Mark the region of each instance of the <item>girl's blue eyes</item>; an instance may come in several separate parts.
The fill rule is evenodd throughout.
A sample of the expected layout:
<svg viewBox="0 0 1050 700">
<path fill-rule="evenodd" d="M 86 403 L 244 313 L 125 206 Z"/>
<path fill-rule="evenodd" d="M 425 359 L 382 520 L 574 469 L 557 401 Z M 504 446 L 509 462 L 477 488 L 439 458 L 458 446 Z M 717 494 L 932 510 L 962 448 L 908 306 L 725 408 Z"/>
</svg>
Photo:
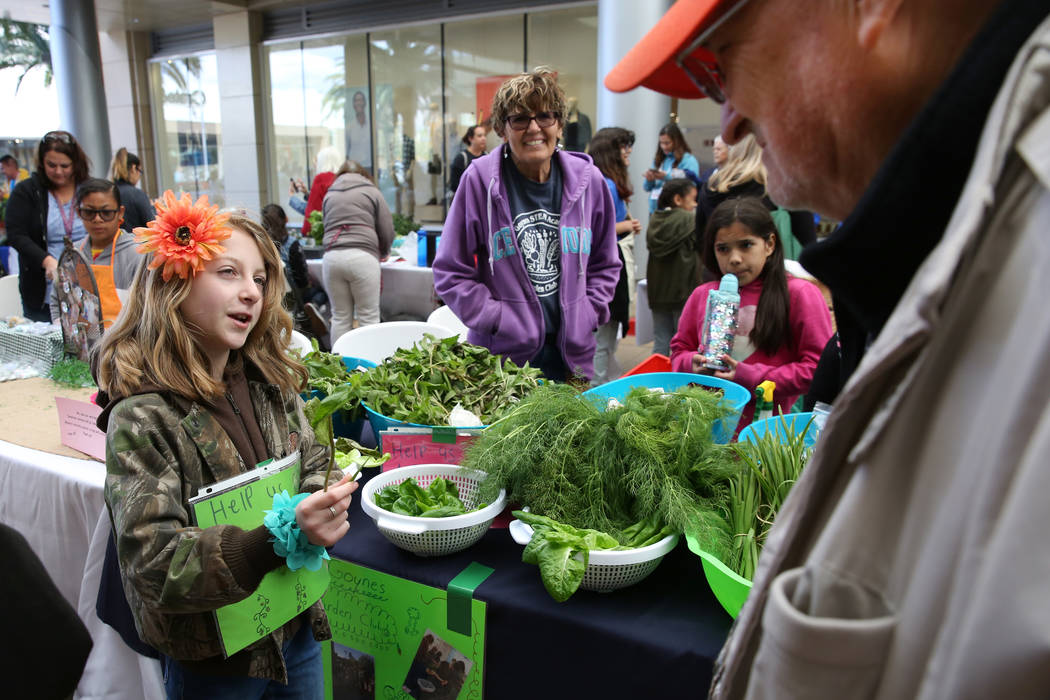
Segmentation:
<svg viewBox="0 0 1050 700">
<path fill-rule="evenodd" d="M 237 270 L 230 267 L 219 269 L 219 274 L 227 276 L 237 276 Z M 263 287 L 266 283 L 266 277 L 253 277 L 253 281 L 258 285 Z"/>
</svg>

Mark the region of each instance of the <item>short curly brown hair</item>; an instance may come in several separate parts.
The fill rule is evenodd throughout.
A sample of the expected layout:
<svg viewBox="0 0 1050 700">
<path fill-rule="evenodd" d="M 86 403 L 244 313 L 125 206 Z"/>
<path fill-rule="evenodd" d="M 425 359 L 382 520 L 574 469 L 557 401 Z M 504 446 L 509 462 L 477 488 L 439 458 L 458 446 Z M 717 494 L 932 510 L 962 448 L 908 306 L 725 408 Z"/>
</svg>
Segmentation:
<svg viewBox="0 0 1050 700">
<path fill-rule="evenodd" d="M 547 66 L 538 66 L 530 72 L 520 74 L 505 81 L 499 88 L 493 98 L 491 120 L 493 129 L 500 137 L 504 135 L 507 117 L 520 112 L 533 113 L 548 111 L 556 114 L 559 126 L 563 126 L 566 112 L 566 98 L 564 92 L 558 84 L 555 72 Z"/>
</svg>

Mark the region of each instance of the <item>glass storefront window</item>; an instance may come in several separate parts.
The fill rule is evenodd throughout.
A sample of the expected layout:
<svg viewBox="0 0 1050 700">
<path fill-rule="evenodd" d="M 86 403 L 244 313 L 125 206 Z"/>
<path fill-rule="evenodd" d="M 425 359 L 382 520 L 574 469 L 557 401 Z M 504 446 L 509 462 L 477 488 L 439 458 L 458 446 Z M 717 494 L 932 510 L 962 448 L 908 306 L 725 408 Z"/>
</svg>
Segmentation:
<svg viewBox="0 0 1050 700">
<path fill-rule="evenodd" d="M 702 173 L 709 171 L 714 165 L 712 150 L 714 139 L 721 131 L 721 106 L 708 99 L 699 99 L 693 100 L 679 99 L 678 104 L 678 125 L 698 162 Z"/>
<path fill-rule="evenodd" d="M 367 47 L 363 35 L 344 38 L 295 42 L 263 47 L 268 80 L 271 170 L 270 190 L 275 200 L 285 205 L 291 180 L 301 180 L 308 188 L 318 172 L 318 155 L 323 149 L 334 150 L 338 163 L 350 157 L 371 168 L 371 124 L 367 78 Z M 301 215 L 289 207 L 285 207 L 291 221 L 301 221 Z"/>
<path fill-rule="evenodd" d="M 528 32 L 527 60 L 529 69 L 542 65 L 548 66 L 557 72 L 559 83 L 566 94 L 568 110 L 563 136 L 563 144 L 567 150 L 584 151 L 593 133 L 597 101 L 597 13 L 593 5 L 528 15 Z"/>
<path fill-rule="evenodd" d="M 443 194 L 440 158 L 442 146 L 442 99 L 441 26 L 433 25 L 373 33 L 369 35 L 370 42 L 375 123 L 375 179 L 392 211 L 415 220 L 440 220 L 442 213 L 438 200 Z M 431 165 L 435 156 L 439 158 L 436 167 Z"/>
<path fill-rule="evenodd" d="M 523 67 L 524 53 L 523 21 L 519 14 L 503 17 L 448 23 L 445 29 L 446 116 L 445 175 L 447 183 L 448 166 L 464 146 L 461 140 L 470 126 L 482 123 L 490 117 L 492 93 L 504 77 L 520 73 Z M 487 152 L 498 147 L 502 140 L 490 130 L 488 134 Z"/>
<path fill-rule="evenodd" d="M 155 110 L 160 190 L 186 191 L 196 198 L 206 193 L 213 204 L 225 205 L 221 153 L 221 124 L 216 59 L 214 53 L 162 59 L 150 63 L 150 77 L 155 105 L 161 105 L 161 110 Z"/>
</svg>

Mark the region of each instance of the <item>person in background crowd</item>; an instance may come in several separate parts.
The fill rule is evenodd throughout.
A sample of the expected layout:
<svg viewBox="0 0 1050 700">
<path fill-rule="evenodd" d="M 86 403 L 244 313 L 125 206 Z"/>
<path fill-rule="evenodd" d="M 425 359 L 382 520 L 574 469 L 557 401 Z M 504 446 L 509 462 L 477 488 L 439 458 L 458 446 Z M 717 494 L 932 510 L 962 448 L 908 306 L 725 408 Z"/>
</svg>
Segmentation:
<svg viewBox="0 0 1050 700">
<path fill-rule="evenodd" d="M 706 183 L 717 172 L 719 168 L 723 167 L 728 159 L 729 153 L 729 149 L 722 137 L 719 135 L 714 138 L 712 148 L 712 156 L 715 166 L 701 176 L 702 183 Z"/>
<path fill-rule="evenodd" d="M 5 200 L 10 194 L 17 183 L 29 177 L 28 171 L 24 168 L 19 167 L 19 163 L 15 157 L 9 154 L 5 154 L 0 159 L 0 171 L 3 177 L 1 194 Z"/>
<path fill-rule="evenodd" d="M 449 213 L 433 265 L 435 291 L 470 330 L 468 340 L 523 365 L 526 361 L 541 369 L 547 378 L 562 381 L 575 377 L 590 381 L 595 349 L 594 331 L 609 319 L 609 308 L 622 266 L 616 251 L 615 210 L 602 175 L 585 154 L 558 150 L 566 107 L 564 94 L 550 68 L 540 67 L 504 81 L 493 98 L 492 127 L 505 143 L 496 150 L 476 160 L 464 175 Z"/>
<path fill-rule="evenodd" d="M 66 235 L 76 244 L 86 236 L 86 229 L 75 211 L 74 196 L 77 186 L 87 179 L 90 165 L 87 156 L 72 134 L 65 131 L 54 131 L 46 133 L 38 145 L 35 174 L 17 185 L 8 202 L 5 217 L 8 241 L 19 253 L 19 283 L 24 315 L 32 321 L 51 322 L 49 306 L 52 284 Z"/>
<path fill-rule="evenodd" d="M 394 237 L 393 219 L 386 201 L 366 170 L 356 162 L 348 161 L 340 167 L 323 203 L 324 236 L 323 279 L 332 310 L 331 337 L 332 344 L 353 327 L 355 315 L 361 325 L 378 324 L 380 320 L 381 262 L 387 260 Z"/>
<path fill-rule="evenodd" d="M 178 206 L 169 190 L 155 225 L 139 234 L 152 260 L 137 272 L 126 311 L 102 338 L 95 355 L 101 412 L 96 423 L 107 433 L 105 500 L 112 520 L 123 587 L 143 641 L 160 651 L 167 698 L 189 698 L 323 697 L 323 667 L 319 642 L 332 635 L 320 600 L 234 654 L 225 656 L 215 610 L 251 595 L 266 574 L 286 566 L 294 572 L 310 557 L 320 568 L 324 547 L 333 545 L 348 532 L 347 510 L 357 485 L 336 468 L 325 482 L 330 455 L 328 445 L 316 439 L 299 394 L 306 386 L 307 370 L 287 352 L 292 323 L 281 304 L 283 288 L 279 255 L 265 231 L 250 219 L 191 204 L 187 194 Z M 265 523 L 249 530 L 226 524 L 196 527 L 188 499 L 207 485 L 242 474 L 262 462 L 299 454 L 297 496 L 277 494 Z M 195 241 L 214 251 L 208 259 L 185 249 L 175 233 L 190 223 Z M 275 538 L 296 548 L 274 547 Z"/>
<path fill-rule="evenodd" d="M 621 372 L 614 357 L 621 332 L 626 337 L 630 319 L 629 280 L 622 241 L 627 240 L 633 242 L 633 236 L 639 232 L 641 227 L 639 220 L 628 216 L 627 204 L 633 192 L 629 182 L 628 170 L 630 154 L 636 136 L 629 130 L 617 127 L 607 127 L 596 132 L 589 145 L 587 152 L 603 176 L 612 197 L 616 220 L 615 230 L 617 235 L 621 266 L 619 280 L 609 306 L 610 320 L 600 326 L 596 332 L 596 349 L 594 359 L 594 375 L 591 381 L 593 387 L 619 377 Z"/>
<path fill-rule="evenodd" d="M 485 153 L 485 148 L 487 135 L 484 125 L 477 124 L 468 129 L 462 139 L 465 148 L 458 153 L 452 161 L 450 168 L 449 188 L 453 195 L 458 188 L 462 175 L 471 162 Z"/>
<path fill-rule="evenodd" d="M 697 186 L 689 179 L 679 178 L 665 182 L 656 211 L 651 215 L 646 234 L 647 248 L 649 253 L 647 266 L 648 300 L 653 320 L 654 354 L 670 355 L 670 340 L 675 335 L 685 303 L 699 282 L 698 265 L 699 260 L 694 211 L 697 205 Z"/>
<path fill-rule="evenodd" d="M 287 228 L 288 218 L 282 207 L 274 203 L 264 205 L 261 211 L 261 224 L 276 245 L 284 267 L 284 274 L 290 288 L 285 298 L 285 306 L 290 309 L 297 326 L 319 340 L 320 345 L 327 345 L 325 338 L 328 332 L 328 326 L 319 307 L 325 304 L 327 299 L 323 289 L 311 284 L 307 263 L 298 240 L 291 236 Z"/>
<path fill-rule="evenodd" d="M 645 171 L 643 187 L 649 194 L 649 209 L 650 215 L 657 207 L 661 188 L 667 179 L 687 177 L 694 180 L 699 178 L 699 165 L 677 124 L 669 123 L 660 129 L 658 147 L 653 159 L 653 167 Z"/>
<path fill-rule="evenodd" d="M 1050 314 L 1046 313 L 1046 270 L 1050 268 L 1050 6 L 1043 0 L 916 0 L 907 3 L 774 0 L 740 2 L 679 1 L 606 79 L 606 86 L 621 91 L 649 81 L 682 96 L 702 92 L 723 103 L 723 135 L 730 144 L 753 132 L 763 144 L 770 196 L 787 206 L 811 209 L 843 224 L 803 253 L 799 263 L 832 290 L 841 350 L 842 387 L 812 457 L 776 519 L 746 601 L 719 658 L 710 695 L 717 700 L 744 698 L 832 698 L 911 699 L 1044 698 L 1050 685 L 1050 624 L 1045 597 L 1050 548 L 1042 537 L 1017 537 L 1050 530 L 1049 492 L 1050 410 L 1044 391 L 1050 371 Z"/>
<path fill-rule="evenodd" d="M 738 280 L 740 299 L 737 332 L 732 354 L 719 357 L 730 367 L 724 371 L 705 369 L 702 333 L 708 294 L 719 287 L 719 281 L 708 282 L 696 288 L 689 297 L 682 312 L 678 329 L 670 343 L 672 370 L 682 372 L 704 373 L 737 383 L 752 391 L 763 381 L 770 380 L 777 384 L 774 393 L 775 411 L 789 413 L 800 396 L 806 393 L 822 351 L 832 334 L 830 315 L 820 290 L 813 283 L 785 274 L 783 253 L 774 221 L 764 203 L 754 197 L 741 197 L 725 201 L 710 215 L 703 239 L 702 256 L 704 265 L 717 281 L 725 274 L 734 274 Z M 756 403 L 753 396 L 743 410 L 737 428 L 746 427 L 752 420 Z"/>
<path fill-rule="evenodd" d="M 347 123 L 347 158 L 359 163 L 365 170 L 371 172 L 372 166 L 371 125 L 367 103 L 367 99 L 363 91 L 357 90 L 352 97 L 353 116 Z"/>
<path fill-rule="evenodd" d="M 313 211 L 322 209 L 323 201 L 329 187 L 335 179 L 337 170 L 343 165 L 344 161 L 335 147 L 330 146 L 320 149 L 317 155 L 316 172 L 305 201 L 301 195 L 307 193 L 307 189 L 300 179 L 291 183 L 289 205 L 304 216 L 303 235 L 309 235 L 309 226 L 308 217 Z"/>
<path fill-rule="evenodd" d="M 762 149 L 753 135 L 749 134 L 730 147 L 725 163 L 717 170 L 700 190 L 696 215 L 696 229 L 698 237 L 706 230 L 707 220 L 715 208 L 725 200 L 738 197 L 759 197 L 771 211 L 780 209 L 766 193 L 767 170 L 762 161 Z M 812 213 L 804 211 L 789 212 L 791 234 L 803 247 L 812 243 L 816 240 L 814 219 Z"/>
<path fill-rule="evenodd" d="M 78 186 L 74 199 L 75 209 L 87 232 L 87 236 L 76 247 L 90 264 L 98 289 L 104 327 L 108 329 L 116 319 L 123 306 L 120 296 L 129 290 L 138 267 L 144 259 L 137 251 L 137 244 L 133 236 L 122 229 L 121 222 L 125 212 L 119 187 L 111 181 L 90 177 Z M 57 292 L 53 286 L 50 303 L 53 320 L 59 319 Z"/>
<path fill-rule="evenodd" d="M 136 154 L 128 152 L 126 148 L 122 147 L 116 153 L 110 168 L 110 177 L 119 189 L 124 209 L 124 229 L 130 231 L 139 227 L 143 227 L 155 217 L 155 210 L 149 198 L 138 186 L 142 176 L 142 164 L 140 159 Z"/>
</svg>

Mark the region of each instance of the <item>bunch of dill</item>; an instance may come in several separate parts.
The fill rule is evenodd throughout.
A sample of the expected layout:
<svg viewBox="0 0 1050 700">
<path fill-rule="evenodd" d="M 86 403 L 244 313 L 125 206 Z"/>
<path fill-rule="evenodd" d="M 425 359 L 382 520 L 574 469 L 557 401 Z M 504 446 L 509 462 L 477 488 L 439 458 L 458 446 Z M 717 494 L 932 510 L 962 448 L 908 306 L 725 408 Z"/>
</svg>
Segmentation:
<svg viewBox="0 0 1050 700">
<path fill-rule="evenodd" d="M 729 536 L 720 512 L 725 509 L 726 481 L 737 469 L 728 446 L 714 444 L 713 423 L 729 413 L 719 394 L 702 387 L 683 387 L 671 393 L 653 393 L 642 387 L 631 390 L 620 407 L 607 407 L 565 385 L 544 384 L 527 396 L 507 415 L 488 428 L 466 452 L 463 465 L 487 472 L 480 497 L 490 499 L 505 487 L 509 500 L 529 507 L 534 512 L 576 527 L 597 529 L 617 537 L 626 527 L 654 514 L 673 528 L 703 533 L 716 550 L 728 545 Z"/>
</svg>

